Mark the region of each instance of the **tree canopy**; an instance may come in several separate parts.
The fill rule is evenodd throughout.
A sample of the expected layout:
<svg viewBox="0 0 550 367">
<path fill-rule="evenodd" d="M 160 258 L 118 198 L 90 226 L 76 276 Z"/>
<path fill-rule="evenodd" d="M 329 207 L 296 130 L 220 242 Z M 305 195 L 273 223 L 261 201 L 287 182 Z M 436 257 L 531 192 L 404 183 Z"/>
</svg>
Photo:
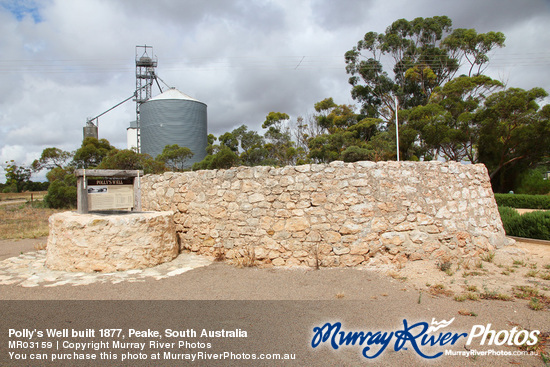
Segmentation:
<svg viewBox="0 0 550 367">
<path fill-rule="evenodd" d="M 99 139 L 92 137 L 88 137 L 83 140 L 81 147 L 75 152 L 73 157 L 73 161 L 76 168 L 90 168 L 97 167 L 101 162 L 108 154 L 108 153 L 116 148 L 112 146 L 106 139 Z"/>
<path fill-rule="evenodd" d="M 6 162 L 5 172 L 6 180 L 7 191 L 14 192 L 22 192 L 26 187 L 30 181 L 31 176 L 32 172 L 30 168 L 23 165 L 19 165 L 13 160 Z"/>
<path fill-rule="evenodd" d="M 517 177 L 528 168 L 534 168 L 537 164 L 550 156 L 550 105 L 546 105 L 541 109 L 537 102 L 549 94 L 541 88 L 534 88 L 528 91 L 518 88 L 510 88 L 490 95 L 485 102 L 484 109 L 479 112 L 479 118 L 481 126 L 479 138 L 479 161 L 486 165 L 490 173 L 494 188 L 500 191 L 505 191 L 512 188 Z"/>
<path fill-rule="evenodd" d="M 399 127 L 399 158 L 406 160 L 447 160 L 486 164 L 494 190 L 502 192 L 521 186 L 545 190 L 537 167 L 548 167 L 550 152 L 550 105 L 539 106 L 548 93 L 541 88 L 524 89 L 509 87 L 483 74 L 489 64 L 491 51 L 504 46 L 505 36 L 500 32 L 479 33 L 474 29 L 453 29 L 451 19 L 445 15 L 428 18 L 400 19 L 390 24 L 382 34 L 370 30 L 344 56 L 352 97 L 358 104 L 338 104 L 331 96 L 314 104 L 312 115 L 292 117 L 284 112 L 269 112 L 262 123 L 263 133 L 250 130 L 245 124 L 217 136 L 209 134 L 205 160 L 193 165 L 193 169 L 221 169 L 241 165 L 253 166 L 262 165 L 280 166 L 307 163 L 326 163 L 336 160 L 351 162 L 361 160 L 391 160 L 397 157 L 396 119 Z M 157 173 L 167 169 L 182 170 L 192 154 L 189 148 L 169 145 L 157 159 L 129 150 L 118 150 L 105 139 L 86 138 L 77 152 L 69 153 L 56 148 L 47 148 L 31 167 L 35 170 L 49 169 L 48 178 L 51 182 L 61 181 L 56 186 L 58 191 L 72 182 L 68 177 L 74 168 L 105 168 L 142 169 L 147 173 Z M 19 176 L 24 177 L 27 171 L 13 164 L 9 171 L 11 183 Z"/>
<path fill-rule="evenodd" d="M 181 147 L 177 144 L 165 146 L 162 153 L 157 157 L 157 160 L 164 163 L 169 167 L 171 167 L 177 170 L 181 171 L 185 168 L 185 164 L 187 160 L 193 156 L 193 152 L 189 148 L 185 147 Z"/>
<path fill-rule="evenodd" d="M 43 150 L 41 156 L 38 160 L 34 160 L 31 166 L 33 170 L 38 171 L 45 169 L 52 169 L 56 167 L 61 168 L 66 165 L 69 160 L 71 159 L 72 155 L 70 152 L 64 151 L 58 148 L 52 147 Z"/>
<path fill-rule="evenodd" d="M 362 40 L 358 41 L 357 45 L 345 54 L 346 70 L 351 76 L 348 81 L 352 86 L 352 97 L 362 104 L 362 113 L 374 117 L 379 117 L 389 120 L 396 113 L 393 98 L 397 97 L 401 108 L 406 109 L 426 104 L 435 88 L 442 86 L 453 78 L 465 60 L 470 64 L 470 77 L 475 66 L 477 66 L 478 74 L 489 60 L 488 54 L 493 48 L 504 46 L 505 36 L 499 32 L 490 32 L 486 34 L 478 34 L 475 30 L 457 29 L 453 31 L 451 19 L 446 16 L 437 16 L 430 18 L 416 18 L 411 21 L 400 19 L 391 24 L 384 33 L 367 32 Z M 384 69 L 384 62 L 389 58 L 393 66 L 390 71 Z"/>
</svg>

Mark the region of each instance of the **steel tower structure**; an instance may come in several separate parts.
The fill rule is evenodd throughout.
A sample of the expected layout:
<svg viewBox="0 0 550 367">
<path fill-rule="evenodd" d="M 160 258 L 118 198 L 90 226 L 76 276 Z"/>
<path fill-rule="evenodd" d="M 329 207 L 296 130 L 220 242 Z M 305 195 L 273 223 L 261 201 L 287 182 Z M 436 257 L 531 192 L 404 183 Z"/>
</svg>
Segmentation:
<svg viewBox="0 0 550 367">
<path fill-rule="evenodd" d="M 145 45 L 143 46 L 136 46 L 136 55 L 135 59 L 136 69 L 136 90 L 135 94 L 136 108 L 137 136 L 137 148 L 138 152 L 141 152 L 140 121 L 140 105 L 152 98 L 152 89 L 153 81 L 156 80 L 156 75 L 155 70 L 159 61 L 153 53 L 153 47 Z"/>
</svg>

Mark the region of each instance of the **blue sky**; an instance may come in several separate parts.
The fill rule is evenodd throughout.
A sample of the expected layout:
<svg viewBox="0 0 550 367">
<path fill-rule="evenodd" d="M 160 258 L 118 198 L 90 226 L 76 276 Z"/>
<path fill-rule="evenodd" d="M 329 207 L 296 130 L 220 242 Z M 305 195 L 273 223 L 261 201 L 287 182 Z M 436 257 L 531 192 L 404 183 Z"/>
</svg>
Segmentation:
<svg viewBox="0 0 550 367">
<path fill-rule="evenodd" d="M 21 21 L 27 16 L 31 17 L 36 24 L 42 21 L 39 4 L 33 0 L 0 0 L 0 6 L 11 13 L 17 21 Z"/>
<path fill-rule="evenodd" d="M 135 45 L 151 44 L 158 59 L 158 74 L 167 83 L 208 105 L 208 131 L 217 135 L 244 124 L 259 132 L 265 117 L 271 111 L 286 112 L 293 119 L 311 114 L 315 103 L 332 96 L 336 103 L 353 104 L 344 63 L 344 53 L 349 50 L 369 31 L 382 32 L 396 19 L 446 15 L 453 19 L 453 28 L 475 28 L 478 32 L 501 31 L 507 36 L 506 47 L 493 52 L 487 74 L 511 87 L 529 88 L 541 87 L 550 92 L 550 31 L 550 9 L 548 0 L 464 0 L 460 1 L 420 0 L 299 0 L 155 0 L 0 0 L 0 101 L 0 163 L 13 159 L 20 164 L 30 164 L 45 148 L 54 146 L 71 152 L 79 147 L 86 119 L 97 115 L 133 94 L 135 87 Z M 128 102 L 99 119 L 99 135 L 119 148 L 126 148 L 126 129 L 135 117 L 135 104 Z M 0 182 L 4 182 L 3 170 L 0 166 Z M 45 177 L 43 173 L 32 178 L 38 180 Z"/>
</svg>

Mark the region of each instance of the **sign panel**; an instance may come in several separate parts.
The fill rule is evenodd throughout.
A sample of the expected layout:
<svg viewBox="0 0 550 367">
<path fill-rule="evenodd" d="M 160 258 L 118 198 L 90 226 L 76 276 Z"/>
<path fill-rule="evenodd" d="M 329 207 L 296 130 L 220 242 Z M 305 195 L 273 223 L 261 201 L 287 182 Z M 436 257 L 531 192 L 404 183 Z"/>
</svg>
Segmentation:
<svg viewBox="0 0 550 367">
<path fill-rule="evenodd" d="M 88 210 L 92 211 L 97 210 L 130 209 L 134 207 L 134 194 L 133 179 L 109 178 L 102 179 L 88 179 L 87 191 L 88 193 Z"/>
</svg>

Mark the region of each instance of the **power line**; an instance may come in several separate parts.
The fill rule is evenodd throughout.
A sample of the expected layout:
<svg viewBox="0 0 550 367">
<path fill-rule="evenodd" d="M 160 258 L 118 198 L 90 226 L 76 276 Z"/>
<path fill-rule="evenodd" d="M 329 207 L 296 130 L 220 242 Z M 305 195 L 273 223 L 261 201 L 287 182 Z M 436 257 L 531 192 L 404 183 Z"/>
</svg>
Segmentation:
<svg viewBox="0 0 550 367">
<path fill-rule="evenodd" d="M 162 71 L 196 70 L 205 71 L 238 69 L 257 70 L 313 70 L 334 69 L 345 68 L 344 56 L 294 56 L 243 56 L 227 57 L 222 59 L 210 57 L 200 57 L 181 59 L 163 59 Z M 46 74 L 57 73 L 82 73 L 127 72 L 133 70 L 134 66 L 126 59 L 44 59 L 40 60 L 30 59 L 0 59 L 0 73 L 42 73 Z M 526 66 L 544 66 L 550 64 L 550 53 L 515 53 L 513 54 L 497 54 L 492 56 L 486 66 L 493 68 L 515 66 L 521 67 Z M 438 67 L 444 65 L 444 61 L 429 59 L 417 59 L 413 61 L 430 67 Z M 381 64 L 387 64 L 381 60 Z M 469 63 L 463 63 L 465 67 Z"/>
</svg>

